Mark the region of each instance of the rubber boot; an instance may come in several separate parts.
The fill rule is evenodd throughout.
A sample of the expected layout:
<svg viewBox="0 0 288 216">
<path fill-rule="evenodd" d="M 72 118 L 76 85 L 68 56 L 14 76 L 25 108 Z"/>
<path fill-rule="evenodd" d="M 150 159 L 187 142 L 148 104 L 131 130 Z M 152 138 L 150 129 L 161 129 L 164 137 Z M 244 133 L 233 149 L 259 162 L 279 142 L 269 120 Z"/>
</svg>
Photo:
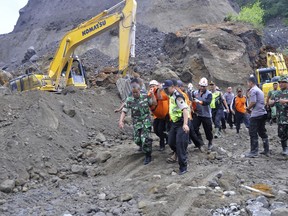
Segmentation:
<svg viewBox="0 0 288 216">
<path fill-rule="evenodd" d="M 151 152 L 149 152 L 145 154 L 144 165 L 145 165 L 149 164 L 152 160 Z"/>
<path fill-rule="evenodd" d="M 160 138 L 159 149 L 159 151 L 164 151 L 165 149 L 165 139 L 164 138 Z"/>
<path fill-rule="evenodd" d="M 258 157 L 258 139 L 251 139 L 250 143 L 250 147 L 251 149 L 249 153 L 245 154 L 245 157 L 250 158 L 254 158 Z"/>
<path fill-rule="evenodd" d="M 136 151 L 141 152 L 143 151 L 142 146 L 139 146 L 138 150 Z"/>
<path fill-rule="evenodd" d="M 269 157 L 269 152 L 270 154 L 269 149 L 269 143 L 268 138 L 264 138 L 266 139 L 263 139 L 263 145 L 264 151 L 259 154 L 262 154 L 266 156 Z"/>
<path fill-rule="evenodd" d="M 215 131 L 214 138 L 216 138 L 220 137 L 220 132 L 219 128 L 215 128 Z"/>
<path fill-rule="evenodd" d="M 281 141 L 282 147 L 283 150 L 282 155 L 287 156 L 288 156 L 288 149 L 287 144 L 287 140 L 285 141 Z"/>
<path fill-rule="evenodd" d="M 212 140 L 209 140 L 208 145 L 208 149 L 209 151 L 212 150 L 213 147 Z"/>
</svg>

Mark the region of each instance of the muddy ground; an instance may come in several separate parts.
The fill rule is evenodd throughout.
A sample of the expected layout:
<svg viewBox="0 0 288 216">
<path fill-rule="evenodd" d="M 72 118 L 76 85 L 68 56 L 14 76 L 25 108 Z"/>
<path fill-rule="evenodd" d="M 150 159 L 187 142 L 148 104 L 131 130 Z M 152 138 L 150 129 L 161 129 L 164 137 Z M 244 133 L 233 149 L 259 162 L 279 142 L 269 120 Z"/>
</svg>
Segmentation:
<svg viewBox="0 0 288 216">
<path fill-rule="evenodd" d="M 13 191 L 9 193 L 0 192 L 0 215 L 83 215 L 212 215 L 214 210 L 236 202 L 242 210 L 241 215 L 249 215 L 245 210 L 247 200 L 259 196 L 241 188 L 240 184 L 251 186 L 260 183 L 269 186 L 276 198 L 269 198 L 269 203 L 280 202 L 288 203 L 287 189 L 288 185 L 287 172 L 287 158 L 282 157 L 280 144 L 276 134 L 276 125 L 267 125 L 272 154 L 270 158 L 264 156 L 254 159 L 245 159 L 241 155 L 249 149 L 249 140 L 248 133 L 243 127 L 238 138 L 234 130 L 228 129 L 222 138 L 215 140 L 214 151 L 210 154 L 202 153 L 192 145 L 188 146 L 189 160 L 188 173 L 182 176 L 177 175 L 178 165 L 164 162 L 171 152 L 168 146 L 164 152 L 158 152 L 158 141 L 154 134 L 152 163 L 146 166 L 143 165 L 144 155 L 137 152 L 137 146 L 133 143 L 131 135 L 131 127 L 128 120 L 125 130 L 121 131 L 117 126 L 119 115 L 113 112 L 120 102 L 114 89 L 97 88 L 83 91 L 70 90 L 66 95 L 35 91 L 12 95 L 0 95 L 0 118 L 0 158 L 1 164 L 0 171 L 0 181 L 12 179 L 17 186 L 9 188 Z M 226 196 L 222 194 L 226 191 L 234 191 L 235 195 Z"/>
</svg>

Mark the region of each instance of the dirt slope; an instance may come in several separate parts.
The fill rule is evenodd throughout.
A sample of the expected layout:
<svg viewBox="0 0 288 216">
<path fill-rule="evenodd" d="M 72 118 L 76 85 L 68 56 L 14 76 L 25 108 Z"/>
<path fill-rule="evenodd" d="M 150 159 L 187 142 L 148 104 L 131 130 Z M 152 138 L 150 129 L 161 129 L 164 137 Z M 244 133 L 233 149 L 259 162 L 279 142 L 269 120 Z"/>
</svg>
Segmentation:
<svg viewBox="0 0 288 216">
<path fill-rule="evenodd" d="M 107 134 L 111 135 L 110 139 L 117 134 L 117 118 L 111 110 L 118 106 L 118 98 L 116 92 L 113 94 L 109 93 L 109 98 L 106 90 L 97 89 L 89 92 L 78 92 L 74 94 L 63 95 L 59 95 L 38 91 L 14 95 L 1 96 L 0 128 L 1 142 L 0 140 L 1 148 L 1 171 L 0 179 L 12 178 L 29 179 L 27 170 L 31 165 L 38 169 L 45 169 L 44 162 L 61 165 L 67 159 L 73 155 L 76 147 L 80 147 L 81 143 L 87 141 L 87 134 L 91 132 L 95 133 L 106 130 Z M 68 116 L 73 114 L 73 109 L 77 113 L 72 117 Z M 67 110 L 68 115 L 62 111 Z"/>
</svg>

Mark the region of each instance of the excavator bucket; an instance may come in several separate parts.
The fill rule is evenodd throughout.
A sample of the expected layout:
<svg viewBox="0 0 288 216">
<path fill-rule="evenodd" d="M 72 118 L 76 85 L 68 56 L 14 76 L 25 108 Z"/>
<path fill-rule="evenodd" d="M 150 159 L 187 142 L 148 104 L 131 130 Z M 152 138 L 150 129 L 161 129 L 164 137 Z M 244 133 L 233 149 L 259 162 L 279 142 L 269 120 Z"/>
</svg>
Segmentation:
<svg viewBox="0 0 288 216">
<path fill-rule="evenodd" d="M 120 93 L 120 96 L 123 102 L 127 97 L 128 97 L 131 91 L 130 79 L 126 78 L 119 78 L 116 83 L 117 88 L 119 93 Z"/>
</svg>

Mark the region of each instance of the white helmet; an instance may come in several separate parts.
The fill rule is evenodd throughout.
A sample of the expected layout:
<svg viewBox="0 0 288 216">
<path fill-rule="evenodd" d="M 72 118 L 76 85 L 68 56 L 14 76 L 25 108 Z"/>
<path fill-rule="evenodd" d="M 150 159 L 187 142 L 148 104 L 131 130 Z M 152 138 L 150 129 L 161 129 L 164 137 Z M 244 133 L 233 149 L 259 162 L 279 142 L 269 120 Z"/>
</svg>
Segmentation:
<svg viewBox="0 0 288 216">
<path fill-rule="evenodd" d="M 149 86 L 152 85 L 159 85 L 159 84 L 156 80 L 152 80 L 149 82 Z"/>
<path fill-rule="evenodd" d="M 191 83 L 188 84 L 188 89 L 191 90 L 193 89 L 193 84 Z"/>
<path fill-rule="evenodd" d="M 199 84 L 201 86 L 206 86 L 204 87 L 208 86 L 208 80 L 204 77 L 200 79 Z"/>
</svg>

